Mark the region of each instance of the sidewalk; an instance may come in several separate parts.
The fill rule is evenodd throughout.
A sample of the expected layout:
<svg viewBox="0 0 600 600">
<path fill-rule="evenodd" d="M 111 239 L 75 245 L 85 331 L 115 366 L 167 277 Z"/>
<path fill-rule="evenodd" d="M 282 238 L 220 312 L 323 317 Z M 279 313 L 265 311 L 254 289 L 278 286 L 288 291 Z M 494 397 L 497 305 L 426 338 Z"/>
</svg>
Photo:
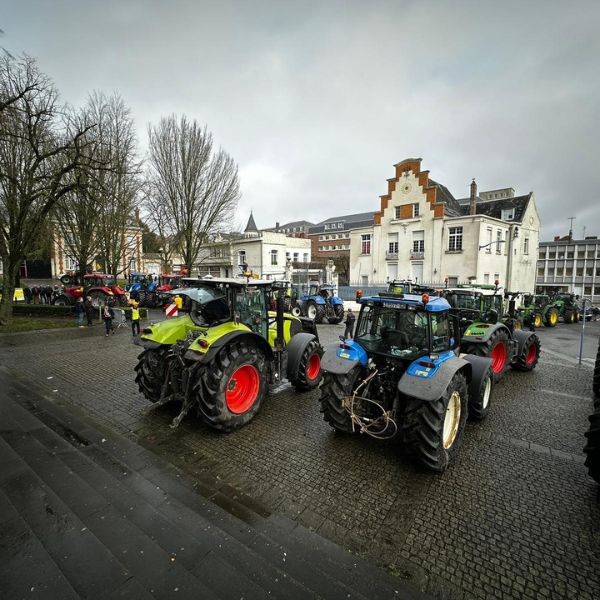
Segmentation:
<svg viewBox="0 0 600 600">
<path fill-rule="evenodd" d="M 0 367 L 0 566 L 0 587 L 5 598 L 213 598 L 424 598 L 402 582 L 286 518 L 271 513 L 247 497 L 239 497 L 225 486 L 218 490 L 187 479 L 170 464 L 122 436 L 98 430 L 93 423 L 74 417 L 34 384 L 17 380 L 6 368 Z"/>
</svg>

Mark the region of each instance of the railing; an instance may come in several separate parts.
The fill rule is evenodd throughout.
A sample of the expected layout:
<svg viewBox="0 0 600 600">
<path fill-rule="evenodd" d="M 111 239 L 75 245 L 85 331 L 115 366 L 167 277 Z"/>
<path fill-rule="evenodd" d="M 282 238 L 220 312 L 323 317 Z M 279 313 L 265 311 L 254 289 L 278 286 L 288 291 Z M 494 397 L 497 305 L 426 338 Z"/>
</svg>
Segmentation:
<svg viewBox="0 0 600 600">
<path fill-rule="evenodd" d="M 410 256 L 410 260 L 423 260 L 424 258 L 424 252 L 411 252 Z"/>
<path fill-rule="evenodd" d="M 386 260 L 398 260 L 398 252 L 392 252 L 386 251 L 386 257 L 385 255 Z"/>
</svg>

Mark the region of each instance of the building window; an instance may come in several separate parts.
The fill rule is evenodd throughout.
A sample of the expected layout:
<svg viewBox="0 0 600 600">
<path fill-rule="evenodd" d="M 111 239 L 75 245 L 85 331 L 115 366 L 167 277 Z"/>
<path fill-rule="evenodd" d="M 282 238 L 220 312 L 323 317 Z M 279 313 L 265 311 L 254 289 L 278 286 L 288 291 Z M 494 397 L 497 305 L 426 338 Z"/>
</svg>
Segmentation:
<svg viewBox="0 0 600 600">
<path fill-rule="evenodd" d="M 551 249 L 549 252 L 548 257 L 550 259 L 555 259 L 556 257 L 556 251 L 555 249 Z"/>
<path fill-rule="evenodd" d="M 543 267 L 538 267 L 538 277 L 543 277 L 544 275 L 544 267 L 542 266 Z"/>
<path fill-rule="evenodd" d="M 308 253 L 304 253 L 303 256 L 303 262 L 307 263 L 308 261 Z"/>
<path fill-rule="evenodd" d="M 502 237 L 502 230 L 498 229 L 497 231 L 496 240 L 496 254 L 501 254 L 502 248 L 501 250 L 502 243 L 501 245 Z"/>
<path fill-rule="evenodd" d="M 398 220 L 400 219 L 400 207 L 395 207 L 395 219 Z"/>
<path fill-rule="evenodd" d="M 524 238 L 524 244 L 523 251 L 524 255 L 528 255 L 529 253 L 529 238 Z"/>
<path fill-rule="evenodd" d="M 424 253 L 424 240 L 420 239 L 416 239 L 414 240 L 413 241 L 413 252 L 416 253 Z"/>
<path fill-rule="evenodd" d="M 600 286 L 594 286 L 594 295 L 600 295 Z"/>
<path fill-rule="evenodd" d="M 388 253 L 391 254 L 398 254 L 398 242 L 396 241 L 392 241 L 394 242 L 389 242 L 388 247 Z"/>
<path fill-rule="evenodd" d="M 584 289 L 584 294 L 587 295 L 591 295 L 592 291 L 592 287 L 590 286 L 585 286 Z"/>
<path fill-rule="evenodd" d="M 65 256 L 65 270 L 67 271 L 78 270 L 78 263 L 77 259 L 73 256 L 69 255 Z"/>
<path fill-rule="evenodd" d="M 420 204 L 416 203 L 412 205 L 413 210 L 412 213 L 413 218 L 415 218 L 419 217 L 419 205 Z"/>
<path fill-rule="evenodd" d="M 484 273 L 484 278 L 483 283 L 485 284 L 489 284 L 489 273 Z"/>
<path fill-rule="evenodd" d="M 501 216 L 502 220 L 514 220 L 514 208 L 510 208 L 506 209 L 502 209 Z"/>
<path fill-rule="evenodd" d="M 298 252 L 294 252 L 293 255 L 293 260 L 294 262 L 298 262 L 299 254 Z"/>
<path fill-rule="evenodd" d="M 567 266 L 565 269 L 565 276 L 568 277 L 572 277 L 573 275 L 573 267 L 571 267 Z"/>
<path fill-rule="evenodd" d="M 499 273 L 495 273 L 494 276 L 494 284 L 497 280 L 498 282 L 500 281 L 500 277 Z"/>
<path fill-rule="evenodd" d="M 272 266 L 276 266 L 278 263 L 278 251 L 276 250 L 271 250 L 271 264 Z"/>
<path fill-rule="evenodd" d="M 449 227 L 449 251 L 453 251 L 457 252 L 462 251 L 462 247 L 463 227 Z"/>
<path fill-rule="evenodd" d="M 364 286 L 368 286 L 368 276 L 366 275 L 362 275 L 361 278 L 361 285 Z"/>
<path fill-rule="evenodd" d="M 488 227 L 486 231 L 487 235 L 486 249 L 486 253 L 491 254 L 492 250 L 492 241 L 493 231 L 491 227 Z"/>
<path fill-rule="evenodd" d="M 586 276 L 593 276 L 593 266 L 586 266 Z"/>
<path fill-rule="evenodd" d="M 242 250 L 238 252 L 238 265 L 245 265 L 247 264 L 246 257 L 246 252 L 243 250 Z"/>
<path fill-rule="evenodd" d="M 325 224 L 324 229 L 325 230 L 329 230 L 330 228 L 329 224 Z"/>
<path fill-rule="evenodd" d="M 371 253 L 371 237 L 370 233 L 365 235 L 361 235 L 361 254 L 366 255 L 370 255 Z"/>
<path fill-rule="evenodd" d="M 583 277 L 584 270 L 583 267 L 579 267 L 579 265 L 576 270 L 576 276 L 581 277 Z"/>
<path fill-rule="evenodd" d="M 553 267 L 548 267 L 547 276 L 549 278 L 553 278 L 554 276 L 554 267 L 552 266 Z"/>
</svg>

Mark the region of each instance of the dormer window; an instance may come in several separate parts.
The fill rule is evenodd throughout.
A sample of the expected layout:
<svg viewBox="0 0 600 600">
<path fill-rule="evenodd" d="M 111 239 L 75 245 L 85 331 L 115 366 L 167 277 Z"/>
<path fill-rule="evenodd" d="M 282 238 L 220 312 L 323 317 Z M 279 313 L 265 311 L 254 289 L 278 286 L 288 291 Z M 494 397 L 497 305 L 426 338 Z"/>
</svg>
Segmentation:
<svg viewBox="0 0 600 600">
<path fill-rule="evenodd" d="M 501 217 L 503 221 L 504 220 L 508 221 L 510 220 L 514 220 L 514 216 L 515 210 L 514 208 L 508 208 L 506 209 L 502 209 Z"/>
</svg>

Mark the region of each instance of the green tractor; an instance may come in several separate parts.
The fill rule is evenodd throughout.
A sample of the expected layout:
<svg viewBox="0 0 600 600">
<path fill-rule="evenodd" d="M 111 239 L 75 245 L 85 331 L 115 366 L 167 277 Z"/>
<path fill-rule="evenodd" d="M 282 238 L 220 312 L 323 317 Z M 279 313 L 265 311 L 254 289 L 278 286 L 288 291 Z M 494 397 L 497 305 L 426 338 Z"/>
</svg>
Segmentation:
<svg viewBox="0 0 600 600">
<path fill-rule="evenodd" d="M 299 392 L 315 389 L 321 381 L 321 362 L 322 350 L 314 322 L 284 313 L 284 294 L 276 294 L 276 311 L 269 311 L 274 294 L 274 281 L 225 278 L 193 281 L 186 280 L 187 288 L 177 290 L 177 294 L 184 300 L 183 315 L 143 328 L 140 342 L 145 348 L 138 358 L 136 381 L 142 394 L 152 402 L 162 404 L 173 400 L 182 402 L 182 409 L 171 425 L 177 426 L 193 407 L 207 425 L 219 431 L 231 432 L 248 423 L 257 413 L 270 385 L 280 385 L 284 376 Z"/>
<path fill-rule="evenodd" d="M 520 321 L 516 316 L 514 294 L 509 293 L 510 299 L 508 315 L 505 317 L 503 298 L 498 292 L 497 286 L 489 285 L 470 286 L 466 285 L 444 290 L 443 294 L 452 307 L 452 313 L 459 317 L 461 332 L 461 348 L 463 352 L 491 358 L 494 382 L 496 383 L 502 379 L 510 366 L 518 371 L 530 371 L 534 369 L 539 359 L 540 349 L 540 341 L 535 333 L 522 330 Z"/>
<path fill-rule="evenodd" d="M 558 294 L 552 297 L 553 304 L 557 311 L 559 316 L 565 324 L 573 324 L 579 322 L 581 310 L 576 301 L 579 298 L 572 294 Z"/>
<path fill-rule="evenodd" d="M 535 329 L 544 325 L 548 327 L 555 327 L 558 322 L 559 316 L 559 312 L 557 308 L 551 300 L 549 296 L 545 295 L 524 294 L 523 299 L 523 304 L 517 308 L 517 314 L 522 319 L 524 324 Z"/>
<path fill-rule="evenodd" d="M 464 432 L 467 416 L 481 420 L 489 410 L 492 385 L 491 359 L 472 355 L 459 355 L 459 319 L 450 314 L 450 306 L 445 298 L 383 292 L 378 295 L 362 298 L 354 340 L 343 340 L 327 348 L 321 361 L 324 373 L 320 402 L 324 420 L 338 432 L 349 434 L 361 433 L 379 439 L 398 438 L 416 460 L 431 470 L 441 472 L 447 468 L 456 454 Z"/>
</svg>

